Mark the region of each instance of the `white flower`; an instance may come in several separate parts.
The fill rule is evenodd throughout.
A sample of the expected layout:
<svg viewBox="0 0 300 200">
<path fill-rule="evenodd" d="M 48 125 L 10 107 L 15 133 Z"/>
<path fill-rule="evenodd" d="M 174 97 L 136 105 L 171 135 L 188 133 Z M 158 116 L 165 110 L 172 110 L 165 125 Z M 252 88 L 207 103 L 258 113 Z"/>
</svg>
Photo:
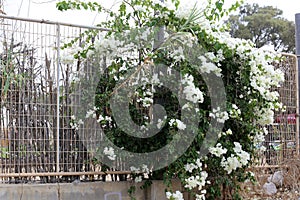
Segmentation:
<svg viewBox="0 0 300 200">
<path fill-rule="evenodd" d="M 202 164 L 199 158 L 198 158 L 195 163 L 189 163 L 184 166 L 185 170 L 188 172 L 192 173 L 194 169 L 195 170 L 196 168 L 196 170 L 200 169 L 201 171 L 202 167 Z"/>
<path fill-rule="evenodd" d="M 152 84 L 161 85 L 161 83 L 158 77 L 158 74 L 153 74 L 151 82 Z"/>
<path fill-rule="evenodd" d="M 172 52 L 170 52 L 169 56 L 175 60 L 175 62 L 178 62 L 182 60 L 185 60 L 184 52 L 182 47 L 180 46 Z"/>
<path fill-rule="evenodd" d="M 103 152 L 105 156 L 106 155 L 110 160 L 115 160 L 116 156 L 114 152 L 114 149 L 111 147 L 105 147 Z"/>
<path fill-rule="evenodd" d="M 142 182 L 142 176 L 137 176 L 135 179 L 136 184 L 137 183 Z"/>
<path fill-rule="evenodd" d="M 142 167 L 142 172 L 147 173 L 145 174 L 149 174 L 150 170 L 149 170 L 147 165 L 143 164 Z"/>
<path fill-rule="evenodd" d="M 232 131 L 233 130 L 229 129 L 225 132 L 226 134 L 227 135 L 232 135 Z"/>
<path fill-rule="evenodd" d="M 162 119 L 158 119 L 157 126 L 158 129 L 160 129 L 165 125 L 165 121 L 167 118 L 167 117 L 166 115 L 162 121 Z"/>
<path fill-rule="evenodd" d="M 107 116 L 105 116 L 105 120 L 109 122 L 113 122 L 112 121 L 111 117 Z"/>
<path fill-rule="evenodd" d="M 137 11 L 145 12 L 146 10 L 143 6 L 137 5 L 133 8 Z"/>
<path fill-rule="evenodd" d="M 219 157 L 224 154 L 226 154 L 227 150 L 228 149 L 222 148 L 222 147 L 220 143 L 219 143 L 215 146 L 217 147 L 210 147 L 209 150 L 210 153 L 218 157 Z"/>
<path fill-rule="evenodd" d="M 166 192 L 166 197 L 167 199 L 178 200 L 184 200 L 183 195 L 180 191 L 179 191 L 174 192 L 176 193 Z"/>
<path fill-rule="evenodd" d="M 236 152 L 234 153 L 240 153 L 242 151 L 242 147 L 240 143 L 238 142 L 234 142 L 235 147 L 232 149 Z"/>
<path fill-rule="evenodd" d="M 175 127 L 174 126 L 178 128 L 179 130 L 183 130 L 187 127 L 186 126 L 181 120 L 177 119 L 171 119 L 169 122 L 169 124 L 171 127 Z"/>
<path fill-rule="evenodd" d="M 201 65 L 199 69 L 200 69 L 202 73 L 212 73 L 212 72 L 216 74 L 219 78 L 221 75 L 221 70 L 222 72 L 221 68 L 217 67 L 217 65 L 211 62 L 208 62 L 206 57 L 202 56 L 200 56 L 197 58 L 201 61 Z M 210 56 L 211 56 L 211 54 L 207 54 Z"/>
<path fill-rule="evenodd" d="M 236 104 L 232 104 L 232 108 L 229 112 L 231 118 L 239 118 L 240 114 L 241 116 L 241 111 L 240 110 L 237 106 Z"/>
<path fill-rule="evenodd" d="M 195 164 L 191 163 L 189 164 L 187 164 L 184 166 L 186 171 L 190 172 L 191 174 L 193 170 L 198 168 Z"/>
<path fill-rule="evenodd" d="M 85 118 L 90 118 L 88 117 L 96 118 L 96 115 L 95 110 L 88 110 L 86 114 Z"/>
<path fill-rule="evenodd" d="M 274 117 L 274 110 L 273 112 L 272 108 L 267 108 L 263 107 L 265 108 L 256 108 L 254 112 L 257 117 L 257 122 L 258 124 L 263 126 L 268 125 L 273 123 Z"/>
<path fill-rule="evenodd" d="M 195 87 L 194 83 L 193 82 L 194 79 L 192 75 L 190 75 L 186 74 L 181 81 L 184 86 L 183 92 L 185 95 L 186 99 L 194 103 L 202 103 L 204 101 L 203 94 L 200 90 L 199 88 Z"/>
<path fill-rule="evenodd" d="M 235 145 L 233 149 L 235 153 L 235 155 L 231 154 L 231 156 L 226 159 L 225 158 L 225 157 L 222 158 L 221 165 L 228 174 L 230 174 L 230 173 L 238 168 L 241 168 L 242 166 L 246 166 L 250 160 L 250 154 L 242 149 L 242 147 L 240 143 L 238 142 L 234 142 L 234 146 Z"/>
<path fill-rule="evenodd" d="M 101 115 L 100 114 L 97 120 L 98 124 L 99 123 L 104 120 L 106 119 Z"/>
<path fill-rule="evenodd" d="M 130 169 L 131 172 L 138 173 L 140 172 L 140 168 L 137 168 L 133 166 L 131 166 Z"/>
<path fill-rule="evenodd" d="M 80 125 L 84 124 L 84 122 L 81 118 L 79 121 L 78 119 L 78 125 Z"/>
<path fill-rule="evenodd" d="M 203 194 L 198 195 L 200 194 L 196 194 L 196 200 L 205 200 L 205 193 Z M 205 189 L 205 191 L 206 191 L 206 190 Z"/>
<path fill-rule="evenodd" d="M 227 160 L 223 157 L 222 161 L 221 162 L 221 166 L 225 168 L 224 169 L 228 172 L 229 175 L 233 170 L 235 170 L 240 167 L 242 167 L 241 163 L 239 162 L 238 158 L 232 155 L 231 157 L 227 158 Z"/>
<path fill-rule="evenodd" d="M 201 171 L 200 175 L 192 176 L 186 179 L 185 180 L 186 183 L 184 187 L 189 189 L 192 190 L 194 188 L 198 187 L 198 190 L 202 190 L 202 189 L 206 184 L 206 180 L 208 176 L 207 172 L 205 171 Z"/>
<path fill-rule="evenodd" d="M 228 113 L 225 111 L 221 111 L 220 107 L 217 107 L 217 109 L 213 109 L 211 113 L 209 113 L 209 116 L 218 120 L 216 121 L 220 123 L 225 123 L 225 121 L 229 119 Z"/>
<path fill-rule="evenodd" d="M 186 125 L 181 121 L 177 119 L 176 118 L 177 128 L 180 130 L 184 130 L 186 127 Z"/>
<path fill-rule="evenodd" d="M 63 49 L 61 52 L 60 60 L 62 63 L 63 64 L 70 65 L 74 63 L 76 59 L 75 59 L 74 55 L 78 53 L 78 52 L 82 50 L 80 47 L 73 47 L 75 46 L 72 47 Z"/>
</svg>

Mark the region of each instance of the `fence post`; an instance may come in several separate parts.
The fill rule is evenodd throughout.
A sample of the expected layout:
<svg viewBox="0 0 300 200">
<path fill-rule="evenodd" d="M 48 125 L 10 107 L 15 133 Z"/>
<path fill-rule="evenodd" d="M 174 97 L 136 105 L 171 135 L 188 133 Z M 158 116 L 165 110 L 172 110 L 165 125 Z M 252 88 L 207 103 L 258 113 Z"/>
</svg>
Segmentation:
<svg viewBox="0 0 300 200">
<path fill-rule="evenodd" d="M 296 53 L 298 66 L 297 70 L 298 74 L 298 79 L 299 81 L 300 79 L 300 69 L 299 71 L 300 63 L 300 13 L 297 13 L 295 16 L 295 36 L 296 42 L 295 40 L 296 46 Z M 299 116 L 298 116 L 300 113 L 299 107 L 298 106 L 297 115 L 297 121 L 299 121 Z M 300 93 L 299 88 L 300 90 L 299 82 L 298 80 L 298 85 L 297 86 L 298 90 L 298 94 Z M 300 100 L 299 98 L 297 104 L 300 105 Z M 299 145 L 299 137 L 297 138 L 297 142 Z M 299 147 L 297 150 L 297 156 L 299 153 Z M 297 128 L 298 131 L 299 129 L 299 127 L 295 127 Z M 299 132 L 296 134 L 299 136 Z M 299 126 L 299 123 L 298 124 Z"/>
<path fill-rule="evenodd" d="M 57 47 L 57 63 L 56 72 L 57 70 L 56 79 L 57 94 L 56 99 L 56 126 L 57 124 L 56 131 L 57 131 L 56 134 L 56 172 L 58 172 L 61 170 L 59 169 L 60 163 L 59 159 L 60 157 L 60 148 L 59 144 L 60 140 L 59 141 L 60 135 L 60 116 L 59 112 L 60 108 L 60 87 L 59 83 L 60 79 L 60 24 L 58 23 L 56 24 L 57 30 L 56 29 Z"/>
<path fill-rule="evenodd" d="M 159 28 L 159 29 L 156 35 L 155 34 L 154 43 L 154 49 L 160 48 L 158 47 L 163 43 L 164 39 L 164 27 L 162 26 L 160 27 Z M 162 2 L 164 2 L 164 0 L 159 0 Z"/>
</svg>

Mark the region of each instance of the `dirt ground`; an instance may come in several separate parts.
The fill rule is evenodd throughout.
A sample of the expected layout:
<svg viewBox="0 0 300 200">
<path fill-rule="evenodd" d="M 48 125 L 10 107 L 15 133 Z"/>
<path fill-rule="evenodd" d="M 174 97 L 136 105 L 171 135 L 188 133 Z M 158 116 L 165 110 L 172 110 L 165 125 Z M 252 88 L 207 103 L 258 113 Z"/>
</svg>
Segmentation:
<svg viewBox="0 0 300 200">
<path fill-rule="evenodd" d="M 250 181 L 241 185 L 243 199 L 250 200 L 300 200 L 300 158 L 295 159 L 297 158 L 286 161 L 278 166 L 274 166 L 254 167 L 249 170 L 254 172 L 257 182 L 253 185 Z M 283 184 L 279 187 L 277 187 L 277 193 L 271 196 L 266 194 L 263 190 L 263 186 L 267 181 L 267 179 L 270 175 L 279 170 L 283 172 L 284 176 Z"/>
</svg>

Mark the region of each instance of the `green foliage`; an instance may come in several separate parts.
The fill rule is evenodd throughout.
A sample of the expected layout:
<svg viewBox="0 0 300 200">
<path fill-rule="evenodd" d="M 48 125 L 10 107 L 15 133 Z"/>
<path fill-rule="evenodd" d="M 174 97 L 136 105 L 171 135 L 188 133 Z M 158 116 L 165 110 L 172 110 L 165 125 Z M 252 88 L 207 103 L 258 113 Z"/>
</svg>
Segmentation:
<svg viewBox="0 0 300 200">
<path fill-rule="evenodd" d="M 294 37 L 295 33 L 295 27 L 294 22 L 286 20 L 282 16 L 282 10 L 278 9 L 271 6 L 261 7 L 257 4 L 249 5 L 251 4 L 246 4 L 239 8 L 239 14 L 230 16 L 227 22 L 230 27 L 230 34 L 234 37 L 248 39 L 255 43 L 258 48 L 267 45 L 274 45 L 275 50 L 279 50 L 283 52 L 293 53 L 295 50 L 295 41 Z"/>
<path fill-rule="evenodd" d="M 169 144 L 174 140 L 185 141 L 189 135 L 178 136 L 180 122 L 188 124 L 189 120 L 181 121 L 184 109 L 179 99 L 168 87 L 155 85 L 145 79 L 135 90 L 127 93 L 129 97 L 128 107 L 131 119 L 124 118 L 121 122 L 116 123 L 116 118 L 113 114 L 111 97 L 117 93 L 119 89 L 131 87 L 135 81 L 135 77 L 151 78 L 155 76 L 156 65 L 160 64 L 164 66 L 166 74 L 174 75 L 168 69 L 180 72 L 180 77 L 171 79 L 170 84 L 183 83 L 179 89 L 178 93 L 183 96 L 191 93 L 190 102 L 192 97 L 197 97 L 196 106 L 194 116 L 198 123 L 184 128 L 187 133 L 196 133 L 195 138 L 185 152 L 180 157 L 176 157 L 176 161 L 157 171 L 147 172 L 148 180 L 145 184 L 150 184 L 152 179 L 163 179 L 167 186 L 170 186 L 170 180 L 174 178 L 180 179 L 185 188 L 192 196 L 205 195 L 207 199 L 224 199 L 228 198 L 239 199 L 239 183 L 251 178 L 246 171 L 256 150 L 257 141 L 262 132 L 262 126 L 268 123 L 273 110 L 279 103 L 276 94 L 271 93 L 270 89 L 282 81 L 282 73 L 274 69 L 271 62 L 279 58 L 274 54 L 253 48 L 254 44 L 249 41 L 231 38 L 228 33 L 224 32 L 224 27 L 215 27 L 216 21 L 220 19 L 239 6 L 240 0 L 227 10 L 223 9 L 224 1 L 210 1 L 206 7 L 201 9 L 196 4 L 189 9 L 180 7 L 179 1 L 172 1 L 174 5 L 173 10 L 159 3 L 148 0 L 134 0 L 130 1 L 122 1 L 116 13 L 110 13 L 110 18 L 100 25 L 112 30 L 103 35 L 95 42 L 87 41 L 82 51 L 76 54 L 79 59 L 92 59 L 99 55 L 105 62 L 105 68 L 98 82 L 94 102 L 97 119 L 102 118 L 99 122 L 105 134 L 114 145 L 130 152 L 141 153 L 154 152 Z M 151 124 L 152 106 L 156 104 L 162 106 L 166 113 L 165 123 L 157 134 L 148 138 L 136 137 L 127 134 L 123 129 L 130 130 L 130 121 L 141 127 L 146 127 Z M 212 105 L 212 92 L 215 96 L 220 97 L 221 86 L 215 83 L 213 91 L 205 82 L 212 77 L 219 77 L 226 91 L 226 98 L 219 107 L 224 107 L 225 111 L 220 113 Z M 77 1 L 64 1 L 57 4 L 60 10 L 77 9 L 85 9 L 96 10 L 92 6 L 100 5 L 92 3 L 81 3 Z M 222 130 L 212 127 L 214 134 L 218 136 L 216 141 L 204 142 L 214 118 L 224 121 Z M 214 142 L 226 150 L 220 155 L 211 151 L 206 156 L 198 157 L 203 146 L 215 147 Z M 161 27 L 164 27 L 165 40 L 158 48 L 154 48 L 152 44 Z M 185 147 L 179 146 L 171 146 L 168 150 L 169 155 Z M 119 102 L 127 100 L 122 95 L 115 97 Z M 135 190 L 134 186 L 127 191 L 132 197 Z M 133 179 L 140 178 L 140 173 L 133 173 Z M 277 16 L 276 10 L 272 10 L 268 15 Z M 144 134 L 148 132 L 136 130 L 137 134 Z M 191 81 L 190 85 L 184 85 L 187 80 Z M 196 95 L 203 94 L 203 100 Z M 195 63 L 187 57 L 197 60 Z M 123 109 L 117 115 L 123 115 Z M 158 161 L 153 158 L 153 165 Z M 169 199 L 176 198 L 170 194 Z M 192 183 L 195 178 L 198 184 Z M 189 106 L 188 100 L 184 106 Z M 85 37 L 89 38 L 88 31 Z M 73 40 L 70 46 L 75 45 Z M 254 12 L 250 8 L 249 13 Z M 166 78 L 162 75 L 161 79 Z"/>
</svg>

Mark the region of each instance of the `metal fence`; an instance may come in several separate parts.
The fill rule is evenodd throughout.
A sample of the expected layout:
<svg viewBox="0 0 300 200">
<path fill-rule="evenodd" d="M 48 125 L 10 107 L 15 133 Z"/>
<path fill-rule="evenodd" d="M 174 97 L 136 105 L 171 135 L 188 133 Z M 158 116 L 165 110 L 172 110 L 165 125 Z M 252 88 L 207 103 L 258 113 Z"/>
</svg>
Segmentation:
<svg viewBox="0 0 300 200">
<path fill-rule="evenodd" d="M 257 165 L 264 167 L 276 167 L 283 166 L 287 160 L 294 159 L 299 155 L 299 121 L 298 112 L 299 108 L 298 101 L 299 97 L 298 82 L 298 75 L 297 56 L 290 54 L 282 54 L 283 61 L 275 65 L 276 67 L 281 69 L 284 72 L 285 80 L 281 87 L 276 89 L 280 95 L 280 100 L 286 108 L 275 112 L 274 119 L 274 124 L 267 126 L 269 134 L 266 136 L 264 144 L 266 148 L 266 152 L 262 153 L 258 156 L 260 159 Z"/>
<path fill-rule="evenodd" d="M 60 48 L 73 41 L 74 45 L 80 47 L 84 42 L 83 33 L 106 31 L 106 29 L 73 25 L 46 21 L 42 21 L 3 16 L 1 16 L 0 21 L 0 53 L 0 73 L 1 97 L 0 114 L 1 118 L 0 147 L 0 177 L 3 182 L 58 182 L 69 182 L 77 179 L 86 180 L 106 179 L 106 174 L 118 174 L 119 179 L 123 173 L 125 177 L 128 172 L 106 172 L 101 163 L 92 156 L 84 144 L 84 138 L 80 138 L 77 131 L 72 124 L 74 107 L 81 105 L 71 104 L 69 96 L 74 95 L 80 95 L 80 91 L 71 91 L 73 81 L 81 70 L 88 76 L 93 72 L 89 71 L 89 62 L 80 62 L 68 64 L 68 58 Z"/>
<path fill-rule="evenodd" d="M 0 178 L 3 183 L 36 182 L 71 182 L 78 179 L 83 180 L 106 180 L 109 173 L 112 180 L 126 180 L 129 171 L 115 171 L 111 168 L 108 172 L 106 167 L 90 153 L 86 146 L 90 138 L 81 137 L 72 123 L 74 112 L 80 106 L 71 102 L 69 97 L 80 95 L 80 91 L 75 91 L 72 85 L 77 73 L 84 72 L 86 80 L 93 76 L 91 65 L 102 64 L 99 60 L 80 61 L 68 65 L 68 58 L 60 48 L 72 41 L 74 45 L 79 47 L 86 41 L 82 33 L 91 33 L 90 36 L 99 31 L 108 31 L 105 29 L 44 21 L 26 19 L 4 16 L 0 17 L 0 92 L 1 96 L 0 113 Z M 286 112 L 276 112 L 275 124 L 268 127 L 270 133 L 266 139 L 267 152 L 261 156 L 260 165 L 273 165 L 278 164 L 286 159 L 298 154 L 299 150 L 299 135 L 297 115 L 298 107 L 298 92 L 297 67 L 296 56 L 284 54 L 286 61 L 282 62 L 277 66 L 284 71 L 286 80 L 279 90 L 282 102 L 286 105 Z M 118 170 L 122 170 L 122 162 L 117 160 Z"/>
</svg>

